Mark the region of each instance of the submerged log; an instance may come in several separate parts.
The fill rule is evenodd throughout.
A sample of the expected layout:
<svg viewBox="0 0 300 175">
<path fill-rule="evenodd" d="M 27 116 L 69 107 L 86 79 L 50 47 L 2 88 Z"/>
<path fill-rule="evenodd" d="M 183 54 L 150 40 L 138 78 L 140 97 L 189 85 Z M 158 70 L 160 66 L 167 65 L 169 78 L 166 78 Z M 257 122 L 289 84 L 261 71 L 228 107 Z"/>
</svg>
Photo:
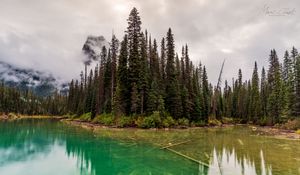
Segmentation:
<svg viewBox="0 0 300 175">
<path fill-rule="evenodd" d="M 183 144 L 191 141 L 192 140 L 189 140 L 185 141 L 173 144 L 172 143 L 168 143 L 170 144 L 168 145 L 160 148 L 163 149 L 170 148 L 171 147 Z"/>
<path fill-rule="evenodd" d="M 202 165 L 207 167 L 211 167 L 209 165 L 201 161 L 200 161 L 188 156 L 174 150 L 170 148 L 164 148 L 176 154 L 181 156 L 194 162 Z"/>
</svg>

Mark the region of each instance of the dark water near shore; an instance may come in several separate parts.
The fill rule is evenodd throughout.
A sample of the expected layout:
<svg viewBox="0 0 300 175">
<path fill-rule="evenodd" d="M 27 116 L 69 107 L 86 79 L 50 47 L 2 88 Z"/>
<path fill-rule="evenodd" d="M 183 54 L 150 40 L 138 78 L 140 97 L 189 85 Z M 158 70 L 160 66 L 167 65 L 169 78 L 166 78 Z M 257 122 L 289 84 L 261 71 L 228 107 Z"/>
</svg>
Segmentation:
<svg viewBox="0 0 300 175">
<path fill-rule="evenodd" d="M 300 141 L 282 140 L 260 136 L 246 127 L 237 127 L 218 129 L 195 129 L 167 131 L 125 129 L 97 129 L 91 130 L 52 120 L 24 120 L 9 122 L 0 122 L 0 175 L 78 175 L 141 174 L 154 175 L 159 174 L 190 175 L 216 175 L 220 174 L 227 175 L 239 174 L 250 175 L 295 175 L 300 174 Z M 160 147 L 181 142 L 186 142 L 169 148 L 197 160 L 203 163 L 197 163 Z"/>
</svg>

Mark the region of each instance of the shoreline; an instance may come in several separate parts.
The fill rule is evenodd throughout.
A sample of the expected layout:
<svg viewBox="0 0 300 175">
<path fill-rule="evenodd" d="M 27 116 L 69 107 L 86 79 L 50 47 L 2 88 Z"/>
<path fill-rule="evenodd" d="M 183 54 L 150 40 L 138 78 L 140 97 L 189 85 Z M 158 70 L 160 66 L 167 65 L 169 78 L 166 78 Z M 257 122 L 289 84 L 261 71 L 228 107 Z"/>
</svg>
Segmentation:
<svg viewBox="0 0 300 175">
<path fill-rule="evenodd" d="M 210 128 L 214 128 L 216 129 L 233 127 L 238 126 L 242 126 L 251 128 L 253 132 L 254 131 L 257 132 L 257 136 L 262 136 L 271 137 L 279 139 L 296 140 L 300 140 L 300 134 L 297 134 L 296 131 L 292 130 L 288 130 L 284 129 L 276 128 L 272 126 L 260 126 L 256 125 L 240 124 L 224 124 L 220 126 L 210 126 L 196 127 L 176 128 L 152 128 L 146 129 L 134 127 L 126 127 L 122 128 L 114 126 L 107 126 L 100 124 L 83 121 L 78 120 L 66 119 L 64 119 L 60 120 L 66 123 L 88 129 L 118 129 L 123 130 L 121 129 L 135 130 L 133 129 L 139 130 L 137 129 L 144 130 L 154 130 L 161 131 L 180 130 L 193 129 Z"/>
<path fill-rule="evenodd" d="M 273 126 L 261 126 L 257 125 L 241 124 L 223 124 L 219 126 L 213 126 L 191 127 L 185 127 L 163 128 L 150 128 L 146 129 L 135 127 L 127 127 L 107 126 L 102 124 L 89 122 L 87 121 L 83 121 L 69 118 L 61 116 L 51 116 L 31 115 L 33 116 L 22 115 L 18 116 L 16 115 L 10 116 L 12 115 L 0 115 L 0 121 L 10 121 L 26 119 L 54 119 L 72 125 L 80 126 L 80 127 L 88 129 L 122 129 L 134 130 L 138 129 L 143 130 L 157 130 L 161 131 L 180 130 L 192 129 L 211 128 L 227 128 L 237 126 L 242 126 L 251 128 L 253 132 L 254 131 L 257 132 L 256 136 L 264 136 L 271 137 L 279 139 L 298 140 L 300 140 L 300 134 L 297 134 L 295 130 L 289 130 L 285 129 L 277 128 Z"/>
<path fill-rule="evenodd" d="M 12 121 L 16 120 L 29 119 L 53 119 L 60 120 L 68 118 L 66 117 L 60 116 L 56 116 L 40 115 L 17 115 L 13 114 L 3 115 L 0 114 L 0 121 Z"/>
<path fill-rule="evenodd" d="M 273 137 L 279 139 L 296 140 L 300 140 L 300 134 L 297 134 L 295 130 L 290 130 L 278 128 L 270 126 L 259 126 L 257 130 L 261 135 Z"/>
</svg>

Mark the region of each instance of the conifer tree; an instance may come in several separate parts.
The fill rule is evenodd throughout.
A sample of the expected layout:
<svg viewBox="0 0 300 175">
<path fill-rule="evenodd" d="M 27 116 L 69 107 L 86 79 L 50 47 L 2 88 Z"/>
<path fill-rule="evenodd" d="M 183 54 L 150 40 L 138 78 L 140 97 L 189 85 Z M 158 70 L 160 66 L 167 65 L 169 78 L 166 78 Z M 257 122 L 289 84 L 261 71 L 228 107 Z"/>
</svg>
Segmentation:
<svg viewBox="0 0 300 175">
<path fill-rule="evenodd" d="M 250 117 L 251 121 L 257 122 L 259 118 L 260 114 L 260 105 L 259 88 L 259 80 L 257 64 L 255 61 L 255 64 L 252 76 L 251 96 L 250 103 L 250 109 L 249 111 L 251 115 Z"/>
<path fill-rule="evenodd" d="M 297 95 L 297 76 L 298 71 L 297 69 L 298 67 L 297 62 L 299 59 L 299 55 L 297 49 L 294 47 L 293 46 L 291 53 L 291 58 L 290 58 L 292 62 L 292 72 L 290 78 L 291 76 L 290 85 L 291 83 L 290 96 L 289 100 L 290 102 L 291 111 L 290 115 L 295 116 L 297 116 L 297 106 L 299 101 L 296 101 L 299 99 Z"/>
<path fill-rule="evenodd" d="M 272 124 L 277 123 L 279 120 L 282 113 L 282 102 L 283 98 L 282 93 L 282 83 L 280 66 L 278 58 L 275 50 L 273 49 L 271 52 L 269 62 L 268 81 L 268 89 L 269 93 L 268 102 L 268 114 Z"/>
<path fill-rule="evenodd" d="M 184 45 L 182 48 L 182 54 L 180 62 L 181 66 L 181 76 L 179 77 L 181 77 L 180 81 L 181 85 L 185 85 L 185 77 L 186 79 L 185 72 L 185 54 Z"/>
<path fill-rule="evenodd" d="M 284 112 L 289 115 L 291 114 L 292 110 L 291 111 L 294 101 L 294 88 L 293 81 L 294 77 L 293 72 L 293 62 L 289 55 L 288 51 L 286 51 L 284 55 L 283 68 L 283 72 L 282 70 L 283 77 L 282 75 L 284 86 L 283 85 L 284 97 L 284 104 L 283 109 L 284 107 Z"/>
<path fill-rule="evenodd" d="M 157 43 L 155 39 L 154 38 L 152 52 L 153 68 L 152 73 L 153 71 L 152 75 L 155 80 L 156 78 L 158 82 L 161 78 L 160 67 L 159 62 L 159 58 L 157 50 Z"/>
<path fill-rule="evenodd" d="M 267 102 L 268 96 L 267 92 L 268 90 L 266 74 L 264 67 L 262 69 L 261 77 L 260 94 L 260 99 L 261 109 L 261 113 L 262 117 L 266 117 L 267 115 Z"/>
<path fill-rule="evenodd" d="M 93 84 L 92 86 L 93 80 L 92 82 L 93 78 L 93 72 L 91 68 L 88 78 L 87 76 L 87 80 L 88 79 L 87 83 L 86 96 L 85 101 L 85 105 L 84 112 L 86 113 L 91 112 L 92 108 L 93 92 L 92 87 L 93 89 Z"/>
<path fill-rule="evenodd" d="M 112 50 L 108 49 L 108 53 L 106 62 L 105 66 L 104 77 L 104 102 L 103 106 L 104 112 L 109 113 L 111 112 L 111 104 L 112 96 L 111 98 L 112 90 L 112 86 L 111 88 L 112 80 L 112 62 L 111 51 Z"/>
<path fill-rule="evenodd" d="M 75 93 L 74 91 L 75 87 L 74 86 L 74 82 L 72 78 L 70 85 L 69 83 L 69 91 L 67 104 L 67 108 L 69 112 L 72 111 L 73 106 L 72 105 L 73 101 L 75 100 L 74 97 Z"/>
<path fill-rule="evenodd" d="M 166 78 L 165 66 L 166 62 L 166 58 L 165 54 L 166 50 L 165 45 L 165 38 L 162 38 L 161 45 L 161 50 L 160 48 L 161 53 L 160 60 L 160 66 L 161 78 L 163 82 Z"/>
<path fill-rule="evenodd" d="M 292 61 L 289 55 L 288 51 L 285 51 L 283 65 L 283 79 L 286 84 L 287 84 L 287 83 L 289 80 L 290 75 L 291 75 L 293 67 L 292 69 L 292 67 L 293 63 L 292 65 Z"/>
<path fill-rule="evenodd" d="M 144 75 L 142 68 L 143 64 L 144 56 L 147 50 L 143 50 L 143 53 L 141 53 L 141 45 L 145 45 L 146 43 L 142 43 L 140 42 L 145 42 L 145 38 L 142 38 L 141 27 L 141 22 L 140 18 L 139 13 L 136 8 L 133 8 L 130 13 L 128 20 L 127 35 L 128 33 L 128 47 L 129 51 L 128 56 L 128 78 L 130 87 L 130 91 L 132 92 L 136 91 L 137 92 L 133 93 L 130 94 L 135 96 L 131 96 L 131 105 L 136 105 L 131 107 L 130 107 L 132 112 L 133 109 L 136 113 L 139 107 L 141 107 L 142 103 L 143 103 L 144 99 L 145 92 L 142 91 L 142 97 L 143 98 L 139 99 L 138 94 L 144 87 L 140 87 L 145 84 L 141 82 L 144 80 L 141 80 L 141 78 L 145 78 Z M 145 47 L 142 47 L 142 49 L 145 49 Z M 132 87 L 135 86 L 137 87 Z"/>
<path fill-rule="evenodd" d="M 140 109 L 140 113 L 143 114 L 145 110 L 147 102 L 147 95 L 149 87 L 148 83 L 149 81 L 149 69 L 147 55 L 147 45 L 146 40 L 143 34 L 142 34 L 141 38 L 140 47 L 140 70 L 138 78 L 139 79 L 137 84 L 139 95 L 140 93 L 140 101 L 138 106 Z"/>
<path fill-rule="evenodd" d="M 185 71 L 184 69 L 185 73 L 185 82 L 188 90 L 190 94 L 191 90 L 192 92 L 191 88 L 192 90 L 191 79 L 192 75 L 191 74 L 192 69 L 192 65 L 191 65 L 188 51 L 188 47 L 186 44 L 185 46 L 184 56 L 185 60 Z"/>
<path fill-rule="evenodd" d="M 196 68 L 196 69 L 193 74 L 192 83 L 194 91 L 193 98 L 193 108 L 191 112 L 191 120 L 193 121 L 197 121 L 197 122 L 201 120 L 202 112 L 203 109 L 202 108 L 201 102 L 203 101 L 202 95 L 198 80 L 199 80 L 199 68 Z"/>
<path fill-rule="evenodd" d="M 181 95 L 181 99 L 182 107 L 183 117 L 188 118 L 189 116 L 188 106 L 189 100 L 189 95 L 187 87 L 186 89 L 186 85 L 185 80 L 186 80 L 185 71 L 185 50 L 183 45 L 182 50 L 182 55 L 179 64 L 179 59 L 177 62 L 177 70 L 181 70 L 179 72 L 178 78 L 180 83 Z"/>
<path fill-rule="evenodd" d="M 113 104 L 114 100 L 115 94 L 114 94 L 116 90 L 116 85 L 117 67 L 117 62 L 118 50 L 119 42 L 117 38 L 113 34 L 112 39 L 110 44 L 111 52 L 111 83 L 111 101 Z M 115 105 L 111 105 L 113 109 L 113 107 Z"/>
<path fill-rule="evenodd" d="M 181 67 L 179 59 L 178 54 L 176 54 L 175 59 L 175 69 L 176 79 L 179 80 L 181 79 Z"/>
<path fill-rule="evenodd" d="M 291 54 L 291 56 L 292 64 L 295 65 L 298 55 L 298 50 L 294 47 L 292 47 Z"/>
<path fill-rule="evenodd" d="M 176 77 L 175 62 L 175 57 L 174 42 L 173 35 L 171 29 L 171 28 L 168 29 L 166 40 L 167 42 L 166 47 L 167 55 L 166 53 L 167 58 L 166 71 L 166 101 L 165 101 L 167 108 L 168 112 L 175 118 L 180 118 L 182 115 L 182 107 L 180 98 L 179 87 L 178 81 Z"/>
<path fill-rule="evenodd" d="M 300 117 L 300 56 L 298 56 L 297 58 L 296 56 L 295 72 L 295 100 L 294 100 L 295 102 L 292 109 L 292 115 L 298 117 Z"/>
<path fill-rule="evenodd" d="M 184 72 L 185 70 L 185 78 L 184 76 L 185 84 L 184 82 L 186 89 L 187 87 L 188 99 L 187 97 L 186 111 L 188 114 L 193 110 L 194 106 L 193 100 L 195 97 L 195 92 L 193 90 L 192 82 L 193 74 L 192 76 L 193 69 L 194 69 L 191 61 L 190 60 L 188 51 L 188 47 L 186 44 L 184 50 L 185 67 Z M 187 117 L 189 118 L 189 114 Z"/>
<path fill-rule="evenodd" d="M 224 115 L 222 116 L 227 117 L 231 117 L 232 111 L 231 106 L 232 108 L 232 93 L 231 88 L 228 84 L 228 82 L 229 81 L 225 80 L 225 86 L 223 92 L 224 106 L 225 110 L 224 108 Z"/>
<path fill-rule="evenodd" d="M 125 35 L 123 40 L 121 43 L 120 53 L 118 61 L 117 76 L 117 83 L 116 98 L 115 105 L 117 109 L 115 111 L 116 113 L 121 114 L 129 114 L 130 112 L 130 108 L 129 110 L 130 105 L 130 101 L 128 97 L 130 96 L 129 89 L 130 87 L 128 81 L 128 69 L 127 65 L 128 61 L 128 40 L 127 35 Z"/>
<path fill-rule="evenodd" d="M 70 112 L 72 113 L 76 113 L 78 108 L 79 108 L 80 94 L 80 88 L 78 80 L 76 80 L 75 83 L 74 91 L 75 91 L 74 97 L 73 106 Z"/>
<path fill-rule="evenodd" d="M 238 91 L 239 87 L 238 89 L 239 85 L 238 87 L 238 81 L 233 79 L 233 91 L 232 100 L 231 115 L 233 118 L 237 118 L 238 116 L 238 97 L 239 89 Z"/>
<path fill-rule="evenodd" d="M 251 99 L 252 95 L 252 85 L 250 80 L 249 80 L 245 82 L 245 92 L 243 92 L 247 95 L 245 95 L 244 104 L 244 121 L 250 123 L 248 122 L 253 122 L 253 120 L 254 120 L 251 115 L 253 115 L 252 112 L 254 111 L 251 111 L 252 103 Z M 254 121 L 255 123 L 256 121 L 256 120 Z"/>
<path fill-rule="evenodd" d="M 206 124 L 208 121 L 210 104 L 210 101 L 209 96 L 210 98 L 209 91 L 208 78 L 206 73 L 206 69 L 204 65 L 203 70 L 202 83 L 203 105 L 202 119 Z"/>
<path fill-rule="evenodd" d="M 239 69 L 238 74 L 238 83 L 236 91 L 237 89 L 237 111 L 238 117 L 242 118 L 246 118 L 244 116 L 244 103 L 245 93 L 243 92 L 244 90 L 243 88 L 242 73 L 241 69 Z"/>
<path fill-rule="evenodd" d="M 97 64 L 94 70 L 94 77 L 92 77 L 91 94 L 92 94 L 91 105 L 91 119 L 95 118 L 97 114 L 98 110 L 97 112 L 97 102 L 98 92 L 97 87 L 99 86 L 98 73 L 98 66 Z"/>
<path fill-rule="evenodd" d="M 84 76 L 83 72 L 81 72 L 80 77 L 80 88 L 78 94 L 79 92 L 78 99 L 79 99 L 78 103 L 78 107 L 76 111 L 76 113 L 78 116 L 84 113 L 84 101 L 85 97 L 84 82 Z"/>
</svg>

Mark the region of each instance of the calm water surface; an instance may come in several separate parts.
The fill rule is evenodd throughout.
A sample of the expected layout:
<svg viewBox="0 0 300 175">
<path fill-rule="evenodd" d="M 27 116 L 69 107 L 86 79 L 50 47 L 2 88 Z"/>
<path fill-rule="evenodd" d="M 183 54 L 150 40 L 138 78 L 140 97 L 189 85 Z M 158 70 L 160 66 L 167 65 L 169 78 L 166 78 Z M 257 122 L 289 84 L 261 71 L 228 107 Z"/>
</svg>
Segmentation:
<svg viewBox="0 0 300 175">
<path fill-rule="evenodd" d="M 130 129 L 98 129 L 90 130 L 52 120 L 22 120 L 11 122 L 0 122 L 0 175 L 82 175 L 139 174 L 154 175 L 158 174 L 191 175 L 240 175 L 300 175 L 300 141 L 281 140 L 262 136 L 246 127 L 236 127 L 221 129 L 195 129 L 171 131 L 140 130 Z M 181 142 L 186 142 L 169 148 L 201 162 L 194 162 L 165 149 L 159 147 Z"/>
</svg>

